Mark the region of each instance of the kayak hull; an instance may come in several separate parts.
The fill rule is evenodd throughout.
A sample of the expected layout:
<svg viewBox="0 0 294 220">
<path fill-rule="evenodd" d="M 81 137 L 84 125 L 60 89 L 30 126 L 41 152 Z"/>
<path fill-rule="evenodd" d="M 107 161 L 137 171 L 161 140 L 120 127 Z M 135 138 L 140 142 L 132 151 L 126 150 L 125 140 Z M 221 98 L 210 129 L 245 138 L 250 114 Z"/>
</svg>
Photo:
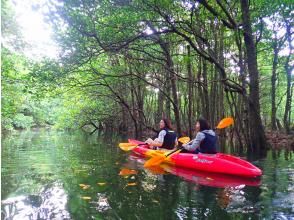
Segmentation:
<svg viewBox="0 0 294 220">
<path fill-rule="evenodd" d="M 164 161 L 165 163 L 184 168 L 195 170 L 233 175 L 248 177 L 256 177 L 262 175 L 262 171 L 258 168 L 252 164 L 238 157 L 226 154 L 219 153 L 215 154 L 205 154 L 177 153 L 167 157 Z M 133 149 L 134 153 L 148 157 L 152 157 L 160 154 L 164 155 L 164 151 L 153 150 L 149 149 L 147 145 L 142 142 L 135 140 L 129 139 L 129 143 L 139 144 L 137 147 Z"/>
</svg>

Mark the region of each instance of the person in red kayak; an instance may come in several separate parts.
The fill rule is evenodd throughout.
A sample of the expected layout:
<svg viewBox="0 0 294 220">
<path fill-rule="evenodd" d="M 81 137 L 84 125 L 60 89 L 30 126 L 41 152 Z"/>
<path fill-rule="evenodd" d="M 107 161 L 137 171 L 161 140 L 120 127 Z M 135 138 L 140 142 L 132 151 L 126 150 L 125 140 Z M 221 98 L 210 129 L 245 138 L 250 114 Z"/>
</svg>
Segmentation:
<svg viewBox="0 0 294 220">
<path fill-rule="evenodd" d="M 157 138 L 153 140 L 150 138 L 149 138 L 144 142 L 148 144 L 149 144 L 150 148 L 156 149 L 157 147 L 162 148 L 169 149 L 173 149 L 177 144 L 177 136 L 175 131 L 173 131 L 170 120 L 164 118 L 160 121 L 159 125 L 160 127 L 160 131 Z"/>
<path fill-rule="evenodd" d="M 216 147 L 217 145 L 217 137 L 215 133 L 210 127 L 206 119 L 202 118 L 200 118 L 196 121 L 195 128 L 197 133 L 195 139 L 188 143 L 183 145 L 183 148 L 190 153 L 196 153 L 194 154 L 202 153 L 213 154 L 217 153 Z"/>
</svg>

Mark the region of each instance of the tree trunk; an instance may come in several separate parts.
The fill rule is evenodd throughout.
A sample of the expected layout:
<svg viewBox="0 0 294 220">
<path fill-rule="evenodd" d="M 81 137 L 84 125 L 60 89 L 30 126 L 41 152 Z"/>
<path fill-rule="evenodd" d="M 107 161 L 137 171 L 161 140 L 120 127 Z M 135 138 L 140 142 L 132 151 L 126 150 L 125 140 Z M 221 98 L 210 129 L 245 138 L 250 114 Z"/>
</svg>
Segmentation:
<svg viewBox="0 0 294 220">
<path fill-rule="evenodd" d="M 218 107 L 217 92 L 218 83 L 217 81 L 219 73 L 216 67 L 215 66 L 211 66 L 212 70 L 211 71 L 212 75 L 211 79 L 214 81 L 211 83 L 210 98 L 210 105 L 209 103 L 210 109 L 210 121 L 212 126 L 215 126 L 216 122 L 217 112 Z M 214 33 L 214 49 L 216 56 L 217 61 L 219 62 L 219 50 L 218 46 L 219 42 L 218 38 L 220 37 L 219 34 L 218 26 L 216 26 L 212 23 L 211 22 L 211 27 Z M 222 40 L 221 38 L 220 41 Z"/>
<path fill-rule="evenodd" d="M 219 84 L 218 93 L 218 113 L 217 124 L 219 120 L 224 117 L 224 88 L 223 83 L 221 83 Z M 225 65 L 224 52 L 224 29 L 222 26 L 220 29 L 220 35 L 219 39 L 220 43 L 219 48 L 219 62 L 221 66 L 223 66 Z M 219 80 L 221 80 L 221 73 L 220 73 L 217 78 Z M 219 73 L 219 69 L 217 68 L 216 69 Z"/>
<path fill-rule="evenodd" d="M 135 137 L 138 138 L 139 138 L 141 134 L 140 134 L 138 126 L 138 116 L 135 104 L 134 89 L 135 89 L 134 86 L 132 79 L 131 82 L 131 102 L 132 106 L 131 106 L 133 118 L 134 118 L 135 132 Z"/>
<path fill-rule="evenodd" d="M 192 110 L 193 96 L 192 89 L 193 83 L 192 74 L 191 57 L 190 45 L 187 46 L 188 59 L 187 63 L 188 77 L 188 111 L 188 135 L 191 139 L 192 137 Z"/>
<path fill-rule="evenodd" d="M 203 88 L 202 90 L 203 84 L 202 70 L 203 62 L 203 58 L 201 57 L 199 57 L 199 61 L 198 70 L 197 78 L 198 82 L 200 82 L 197 87 L 198 100 L 197 103 L 198 116 L 202 115 L 204 111 L 204 104 L 203 106 L 204 101 Z"/>
<path fill-rule="evenodd" d="M 272 101 L 271 106 L 271 129 L 273 130 L 277 130 L 277 126 L 276 121 L 277 121 L 276 116 L 276 109 L 277 111 L 276 104 L 276 89 L 277 73 L 278 55 L 278 51 L 277 38 L 275 38 L 273 44 L 274 55 L 273 62 L 272 70 L 271 85 L 271 91 Z"/>
<path fill-rule="evenodd" d="M 162 92 L 160 90 L 158 93 L 158 99 L 157 112 L 156 121 L 158 122 L 162 119 L 163 115 L 164 98 L 164 96 Z"/>
<path fill-rule="evenodd" d="M 204 117 L 210 121 L 209 115 L 210 117 L 210 112 L 209 99 L 208 88 L 207 69 L 208 69 L 206 60 L 203 59 L 203 70 L 202 74 L 203 80 L 203 84 L 204 84 L 202 88 L 203 88 L 203 97 L 204 99 L 202 103 L 200 104 L 204 105 L 204 111 L 202 113 Z"/>
<path fill-rule="evenodd" d="M 245 96 L 240 96 L 239 105 L 241 108 L 240 119 L 242 119 L 239 124 L 242 134 L 243 135 L 245 140 L 245 144 L 248 146 L 250 145 L 249 130 L 249 119 L 248 115 L 249 109 L 248 111 L 249 106 L 247 100 Z M 242 42 L 242 36 L 240 31 L 239 29 L 236 33 L 235 37 L 236 43 L 238 47 L 238 54 L 239 56 L 238 65 L 240 69 L 239 71 L 240 75 L 239 79 L 240 79 L 242 86 L 245 89 L 247 87 L 246 78 L 247 74 L 246 69 L 244 58 L 244 53 Z"/>
<path fill-rule="evenodd" d="M 171 104 L 170 100 L 166 100 L 165 104 L 165 108 L 164 117 L 171 118 L 170 116 L 171 112 Z M 168 97 L 170 97 L 171 89 L 171 84 L 170 80 L 167 80 L 165 89 L 165 93 L 166 93 Z"/>
<path fill-rule="evenodd" d="M 292 98 L 291 87 L 291 81 L 292 75 L 291 74 L 293 70 L 293 66 L 294 65 L 290 66 L 290 59 L 293 49 L 291 39 L 291 27 L 289 23 L 289 22 L 286 21 L 286 31 L 287 39 L 290 49 L 289 54 L 286 61 L 285 66 L 286 73 L 287 79 L 287 83 L 286 100 L 284 116 L 283 121 L 285 128 L 286 132 L 289 133 L 290 133 L 290 125 L 291 107 Z"/>
<path fill-rule="evenodd" d="M 177 91 L 176 82 L 176 75 L 174 71 L 174 66 L 170 52 L 170 48 L 168 43 L 163 41 L 164 40 L 159 39 L 159 43 L 164 53 L 166 59 L 166 63 L 167 77 L 170 78 L 171 85 L 171 89 L 173 100 L 173 107 L 175 118 L 177 131 L 180 136 L 181 133 L 181 126 L 180 113 L 179 108 Z"/>
<path fill-rule="evenodd" d="M 249 74 L 249 95 L 248 99 L 249 105 L 250 132 L 250 138 L 251 146 L 255 151 L 260 152 L 266 149 L 266 140 L 264 130 L 262 123 L 260 114 L 259 85 L 259 75 L 257 63 L 256 49 L 254 40 L 252 32 L 250 17 L 249 8 L 249 4 L 248 0 L 241 0 L 241 6 L 243 25 L 245 47 L 247 52 L 246 55 Z"/>
<path fill-rule="evenodd" d="M 137 107 L 139 123 L 138 126 L 138 135 L 141 139 L 143 132 L 143 124 L 145 124 L 144 117 L 144 89 L 142 85 L 141 86 L 139 79 L 137 82 L 136 91 Z"/>
</svg>

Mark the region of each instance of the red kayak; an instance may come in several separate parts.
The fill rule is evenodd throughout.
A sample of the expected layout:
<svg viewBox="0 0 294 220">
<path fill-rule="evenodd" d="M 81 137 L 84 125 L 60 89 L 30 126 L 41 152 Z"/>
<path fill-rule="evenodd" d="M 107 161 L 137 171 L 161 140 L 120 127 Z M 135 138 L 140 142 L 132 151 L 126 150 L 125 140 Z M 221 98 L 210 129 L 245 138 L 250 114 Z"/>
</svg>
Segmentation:
<svg viewBox="0 0 294 220">
<path fill-rule="evenodd" d="M 215 154 L 206 154 L 198 153 L 200 154 L 182 153 L 177 153 L 169 156 L 164 160 L 164 163 L 171 164 L 178 167 L 181 167 L 193 170 L 197 170 L 209 172 L 219 173 L 233 175 L 249 177 L 256 177 L 262 175 L 262 171 L 258 168 L 252 164 L 238 157 L 226 154 L 219 153 Z M 132 150 L 137 154 L 142 155 L 147 157 L 151 157 L 161 152 L 159 151 L 148 149 L 148 145 L 143 142 L 131 139 L 129 139 L 129 143 L 138 144 L 138 146 Z"/>
</svg>

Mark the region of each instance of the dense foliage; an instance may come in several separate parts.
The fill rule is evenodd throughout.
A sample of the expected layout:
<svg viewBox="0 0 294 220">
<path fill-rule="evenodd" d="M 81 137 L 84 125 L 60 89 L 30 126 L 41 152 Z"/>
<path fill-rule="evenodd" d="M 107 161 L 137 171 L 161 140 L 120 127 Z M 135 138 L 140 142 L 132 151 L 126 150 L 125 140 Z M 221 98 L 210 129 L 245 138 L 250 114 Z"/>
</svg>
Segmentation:
<svg viewBox="0 0 294 220">
<path fill-rule="evenodd" d="M 49 124 L 61 128 L 80 128 L 89 125 L 96 129 L 105 129 L 125 131 L 134 131 L 135 136 L 141 136 L 146 129 L 154 129 L 161 117 L 168 117 L 172 119 L 178 132 L 192 136 L 194 122 L 200 115 L 208 118 L 212 125 L 216 125 L 219 119 L 231 114 L 236 120 L 235 133 L 240 145 L 261 147 L 265 144 L 263 128 L 286 130 L 289 133 L 293 122 L 291 111 L 293 92 L 293 4 L 287 0 L 270 3 L 262 0 L 247 1 L 214 1 L 206 0 L 190 1 L 154 0 L 114 1 L 89 1 L 67 0 L 65 1 L 49 1 L 39 7 L 48 8 L 46 16 L 54 29 L 56 38 L 62 51 L 58 60 L 46 60 L 32 63 L 23 56 L 10 49 L 2 46 L 2 127 L 7 129 L 12 128 L 24 128 Z"/>
</svg>

